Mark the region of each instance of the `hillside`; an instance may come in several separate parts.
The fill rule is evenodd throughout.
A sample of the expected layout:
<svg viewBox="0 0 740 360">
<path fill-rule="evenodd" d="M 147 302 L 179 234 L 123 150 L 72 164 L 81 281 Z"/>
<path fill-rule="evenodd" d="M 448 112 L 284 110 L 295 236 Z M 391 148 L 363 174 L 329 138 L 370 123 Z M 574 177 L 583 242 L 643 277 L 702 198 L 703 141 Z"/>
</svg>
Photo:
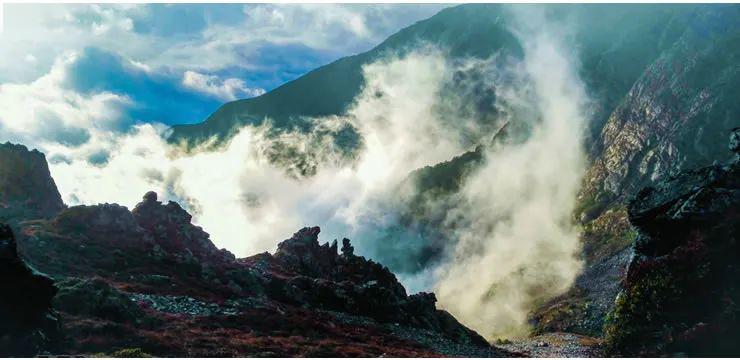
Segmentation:
<svg viewBox="0 0 740 360">
<path fill-rule="evenodd" d="M 226 103 L 202 123 L 174 126 L 169 140 L 176 143 L 183 142 L 193 145 L 214 137 L 220 140 L 228 139 L 236 129 L 245 124 L 260 123 L 269 117 L 278 128 L 306 125 L 301 118 L 342 114 L 358 94 L 363 84 L 361 67 L 389 54 L 402 55 L 421 44 L 433 44 L 448 52 L 451 57 L 468 57 L 485 58 L 498 53 L 519 57 L 523 56 L 522 45 L 506 24 L 512 17 L 502 5 L 474 4 L 449 8 L 426 20 L 421 21 L 398 32 L 370 51 L 340 59 L 258 97 Z M 570 19 L 574 27 L 574 39 L 582 66 L 582 75 L 591 92 L 598 100 L 596 121 L 592 125 L 597 134 L 605 120 L 648 66 L 665 50 L 671 48 L 697 14 L 714 11 L 706 6 L 672 5 L 588 5 L 584 6 L 550 5 L 544 7 L 549 16 L 558 19 Z"/>
</svg>

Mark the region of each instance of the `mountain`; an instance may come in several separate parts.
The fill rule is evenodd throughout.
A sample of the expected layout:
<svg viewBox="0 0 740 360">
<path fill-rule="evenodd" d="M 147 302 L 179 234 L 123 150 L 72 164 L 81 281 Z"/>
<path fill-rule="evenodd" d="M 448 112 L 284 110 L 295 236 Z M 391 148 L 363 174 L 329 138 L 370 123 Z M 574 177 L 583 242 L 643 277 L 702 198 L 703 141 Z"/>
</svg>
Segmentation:
<svg viewBox="0 0 740 360">
<path fill-rule="evenodd" d="M 175 202 L 161 203 L 154 192 L 148 192 L 133 210 L 114 204 L 58 206 L 56 214 L 27 211 L 17 207 L 37 208 L 33 201 L 12 202 L 13 214 L 31 214 L 14 218 L 13 227 L 0 226 L 0 268 L 4 269 L 0 283 L 0 312 L 6 320 L 0 329 L 0 346 L 9 340 L 14 345 L 0 348 L 0 356 L 42 354 L 132 356 L 355 356 L 505 356 L 514 354 L 491 346 L 483 337 L 459 323 L 452 315 L 435 307 L 436 297 L 430 293 L 408 294 L 392 272 L 380 264 L 354 254 L 350 240 L 343 239 L 340 254 L 337 242 L 318 244 L 319 227 L 302 229 L 278 245 L 278 251 L 238 259 L 226 250 L 216 248 L 205 231 L 191 223 L 191 216 Z M 44 154 L 8 144 L 0 149 L 0 160 L 11 157 L 37 160 L 0 164 L 0 172 L 29 174 L 24 187 L 1 186 L 1 198 L 35 199 L 36 194 L 56 187 L 48 171 L 37 171 Z M 47 203 L 62 204 L 58 192 L 45 193 Z"/>
<path fill-rule="evenodd" d="M 206 231 L 192 224 L 190 215 L 175 202 L 163 203 L 151 192 L 132 210 L 115 204 L 65 207 L 42 155 L 19 145 L 0 145 L 0 222 L 8 222 L 12 230 L 0 232 L 2 260 L 17 275 L 39 286 L 39 303 L 27 311 L 33 319 L 58 315 L 61 337 L 53 344 L 43 344 L 36 335 L 48 333 L 49 322 L 35 321 L 18 333 L 54 352 L 74 355 L 285 356 L 500 356 L 518 355 L 493 346 L 436 306 L 434 294 L 408 295 L 392 271 L 415 272 L 440 259 L 448 241 L 438 231 L 445 208 L 430 208 L 428 199 L 445 199 L 451 205 L 466 177 L 485 161 L 484 150 L 496 145 L 483 142 L 450 160 L 411 172 L 401 184 L 418 190 L 395 199 L 402 215 L 379 249 L 384 266 L 354 254 L 351 242 L 319 244 L 319 228 L 303 228 L 279 245 L 278 251 L 239 259 L 212 244 Z M 561 354 L 575 342 L 597 344 L 601 337 L 611 355 L 737 355 L 737 260 L 737 147 L 740 116 L 737 98 L 740 6 L 734 5 L 537 5 L 547 17 L 569 23 L 568 43 L 572 44 L 581 77 L 593 102 L 585 142 L 589 161 L 573 219 L 582 229 L 584 268 L 570 290 L 532 311 L 533 339 L 500 346 L 534 355 Z M 452 59 L 503 57 L 515 62 L 525 57 L 523 40 L 510 30 L 514 18 L 508 5 L 475 4 L 452 7 L 398 32 L 372 50 L 328 64 L 259 97 L 227 103 L 202 123 L 174 127 L 168 141 L 192 147 L 211 140 L 223 145 L 241 126 L 271 121 L 275 130 L 309 130 L 314 124 L 309 118 L 344 114 L 364 86 L 362 67 L 390 55 L 403 55 L 427 42 L 438 46 Z M 20 283 L 3 279 L 3 294 L 18 294 Z M 408 246 L 398 246 L 404 232 L 413 232 L 420 241 Z M 20 302 L 11 296 L 0 295 L 6 310 Z M 506 132 L 515 139 L 520 128 L 512 118 Z M 472 92 L 473 102 L 489 102 L 488 94 Z M 727 152 L 725 135 L 732 132 L 731 152 Z M 17 240 L 17 252 L 5 250 Z M 339 137 L 358 136 L 342 132 Z"/>
<path fill-rule="evenodd" d="M 471 4 L 449 8 L 428 19 L 421 21 L 398 32 L 370 51 L 341 59 L 312 71 L 261 96 L 226 103 L 202 123 L 174 126 L 169 141 L 176 143 L 185 143 L 192 146 L 212 138 L 222 141 L 229 138 L 240 126 L 262 122 L 269 117 L 278 128 L 305 127 L 304 117 L 317 117 L 342 114 L 359 93 L 363 85 L 362 66 L 391 54 L 402 55 L 424 43 L 433 44 L 444 50 L 453 58 L 471 57 L 484 58 L 497 54 L 508 55 L 518 58 L 523 57 L 523 46 L 509 28 L 512 15 L 505 5 L 487 4 Z M 578 49 L 582 77 L 593 96 L 597 98 L 595 121 L 591 124 L 594 134 L 598 134 L 605 121 L 637 80 L 657 58 L 676 45 L 687 30 L 704 31 L 704 25 L 731 27 L 727 31 L 734 31 L 731 20 L 736 17 L 737 6 L 690 5 L 595 5 L 554 5 L 540 6 L 551 19 L 566 19 L 574 28 L 573 41 Z"/>
<path fill-rule="evenodd" d="M 499 6 L 488 6 L 458 7 L 444 10 L 437 15 L 398 32 L 370 51 L 341 59 L 312 71 L 299 78 L 258 97 L 230 102 L 222 106 L 202 123 L 173 126 L 169 141 L 175 143 L 184 143 L 192 146 L 214 137 L 221 142 L 227 139 L 242 125 L 260 123 L 269 117 L 277 128 L 290 128 L 306 126 L 304 117 L 317 117 L 343 114 L 363 87 L 362 67 L 389 54 L 402 54 L 416 48 L 420 41 L 441 44 L 450 44 L 449 51 L 456 56 L 468 55 L 482 57 L 488 56 L 499 50 L 521 57 L 522 49 L 511 33 L 504 29 Z"/>
<path fill-rule="evenodd" d="M 625 276 L 638 230 L 629 220 L 628 203 L 643 188 L 679 172 L 728 160 L 729 156 L 721 139 L 733 128 L 740 125 L 738 52 L 740 48 L 740 7 L 736 5 L 581 4 L 577 5 L 518 5 L 522 8 L 541 8 L 546 17 L 566 23 L 570 31 L 567 38 L 575 53 L 580 76 L 592 101 L 589 108 L 592 112 L 585 141 L 589 162 L 574 217 L 582 227 L 583 258 L 587 266 L 570 291 L 540 307 L 532 315 L 536 333 L 568 331 L 601 337 L 605 318 L 614 308 L 614 298 L 620 290 L 618 279 Z M 455 60 L 470 57 L 481 59 L 497 54 L 517 60 L 525 57 L 523 40 L 510 30 L 514 19 L 507 5 L 474 4 L 452 7 L 402 30 L 368 52 L 344 58 L 322 67 L 259 97 L 227 103 L 200 124 L 175 126 L 169 141 L 193 146 L 213 138 L 217 144 L 229 139 L 241 126 L 271 119 L 277 129 L 304 129 L 311 126 L 305 118 L 343 114 L 363 87 L 362 66 L 390 54 L 403 54 L 425 43 L 435 44 Z M 434 235 L 435 212 L 413 206 L 427 195 L 454 197 L 454 184 L 459 184 L 470 170 L 478 161 L 472 152 L 409 176 L 422 186 L 419 195 L 406 200 L 406 217 L 390 233 L 400 239 L 403 231 L 422 232 L 426 241 L 416 244 L 399 259 L 387 259 L 392 269 L 414 272 L 406 264 L 428 264 L 438 258 L 447 240 Z M 451 186 L 453 191 L 437 191 L 438 185 Z M 431 182 L 418 177 L 425 173 L 430 174 Z"/>
</svg>

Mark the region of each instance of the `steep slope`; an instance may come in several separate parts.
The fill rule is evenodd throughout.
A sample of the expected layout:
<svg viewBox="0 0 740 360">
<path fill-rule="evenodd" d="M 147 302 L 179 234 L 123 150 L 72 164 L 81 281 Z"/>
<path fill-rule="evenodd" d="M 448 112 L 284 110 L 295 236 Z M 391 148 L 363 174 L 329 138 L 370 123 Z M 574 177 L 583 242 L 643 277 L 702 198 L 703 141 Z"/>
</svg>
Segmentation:
<svg viewBox="0 0 740 360">
<path fill-rule="evenodd" d="M 740 109 L 737 86 L 740 82 L 740 28 L 736 25 L 740 15 L 740 7 L 728 6 L 695 13 L 679 37 L 648 66 L 610 116 L 597 141 L 599 148 L 586 180 L 583 193 L 593 204 L 583 218 L 592 218 L 601 209 L 615 203 L 622 203 L 641 188 L 669 174 L 726 159 L 727 155 L 720 139 L 732 128 L 738 125 Z"/>
<path fill-rule="evenodd" d="M 517 56 L 522 56 L 522 49 L 512 34 L 504 28 L 500 5 L 456 7 L 444 10 L 437 15 L 400 31 L 370 51 L 341 59 L 322 67 L 256 98 L 240 100 L 225 104 L 201 124 L 176 125 L 168 141 L 175 143 L 197 144 L 213 137 L 219 140 L 228 139 L 241 125 L 262 122 L 269 117 L 276 127 L 285 128 L 307 126 L 302 118 L 342 114 L 359 93 L 363 85 L 362 66 L 390 54 L 402 55 L 424 43 L 436 44 L 444 47 L 454 56 L 468 56 L 486 57 L 499 50 Z"/>
<path fill-rule="evenodd" d="M 610 115 L 592 144 L 592 161 L 585 177 L 574 216 L 583 224 L 584 257 L 587 265 L 573 290 L 539 310 L 534 316 L 539 320 L 541 331 L 568 330 L 594 335 L 601 335 L 604 318 L 614 305 L 613 300 L 619 290 L 618 279 L 624 277 L 632 251 L 629 247 L 637 234 L 627 217 L 627 203 L 640 189 L 672 174 L 726 160 L 729 156 L 722 140 L 732 128 L 740 125 L 740 109 L 737 102 L 737 88 L 740 83 L 738 61 L 740 30 L 736 23 L 740 16 L 740 6 L 702 6 L 670 21 L 670 37 L 661 39 L 661 51 L 656 59 L 650 63 Z"/>
<path fill-rule="evenodd" d="M 737 237 L 740 231 L 740 138 L 740 127 L 733 132 L 730 148 L 734 153 L 734 161 L 683 172 L 642 190 L 629 205 L 630 222 L 640 230 L 634 245 L 635 254 L 631 261 L 616 308 L 608 324 L 607 337 L 609 348 L 614 354 L 633 356 L 687 355 L 692 356 L 736 356 L 740 348 L 736 340 L 740 329 L 737 304 L 740 300 L 740 289 L 737 282 L 740 272 L 737 266 L 739 257 Z"/>
</svg>

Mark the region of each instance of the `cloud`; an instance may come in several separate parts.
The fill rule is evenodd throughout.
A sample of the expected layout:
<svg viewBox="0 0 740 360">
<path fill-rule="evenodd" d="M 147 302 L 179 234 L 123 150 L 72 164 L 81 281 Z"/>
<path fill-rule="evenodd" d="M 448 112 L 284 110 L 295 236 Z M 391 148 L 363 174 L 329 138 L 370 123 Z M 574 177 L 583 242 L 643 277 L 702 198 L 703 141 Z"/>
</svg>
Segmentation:
<svg viewBox="0 0 740 360">
<path fill-rule="evenodd" d="M 181 75 L 176 70 L 164 69 L 156 71 L 113 53 L 101 49 L 88 47 L 78 54 L 65 70 L 65 81 L 63 85 L 69 89 L 86 95 L 107 92 L 124 95 L 131 99 L 132 103 L 125 114 L 130 120 L 141 122 L 182 123 L 196 122 L 205 118 L 221 104 L 224 96 L 257 94 L 261 90 L 247 88 L 244 82 L 236 79 L 221 80 L 218 76 L 186 72 Z"/>
<path fill-rule="evenodd" d="M 68 147 L 79 147 L 89 142 L 92 132 L 103 132 L 116 131 L 128 127 L 123 111 L 132 104 L 129 98 L 106 91 L 84 95 L 64 87 L 68 67 L 76 61 L 77 57 L 73 54 L 57 60 L 49 73 L 28 84 L 0 84 L 0 119 L 3 125 L 0 129 L 0 135 L 3 139 L 22 143 L 35 147 L 57 146 Z"/>
<path fill-rule="evenodd" d="M 374 206 L 364 206 L 382 198 L 393 184 L 401 181 L 411 170 L 445 160 L 465 150 L 466 145 L 462 135 L 444 128 L 452 121 L 465 122 L 439 102 L 441 86 L 451 79 L 445 59 L 432 49 L 400 58 L 393 58 L 365 67 L 366 87 L 353 108 L 344 116 L 316 120 L 317 126 L 310 134 L 286 133 L 268 136 L 268 127 L 246 127 L 221 151 L 179 155 L 160 137 L 165 128 L 135 122 L 123 133 L 93 130 L 87 143 L 77 147 L 43 141 L 38 142 L 53 161 L 51 170 L 66 201 L 73 203 L 117 202 L 132 207 L 144 192 L 154 189 L 161 193 L 163 198 L 181 201 L 195 214 L 195 220 L 210 232 L 217 245 L 226 247 L 240 255 L 273 249 L 277 241 L 303 225 L 322 224 L 327 235 L 339 236 L 363 233 L 369 217 L 373 216 Z M 274 149 L 290 150 L 290 161 L 310 162 L 316 169 L 314 176 L 294 177 L 270 157 Z M 355 127 L 363 137 L 362 150 L 357 159 L 337 147 L 333 136 L 348 126 Z M 79 91 L 107 91 L 107 88 L 77 86 Z M 407 101 L 411 96 L 416 100 L 412 103 Z"/>
<path fill-rule="evenodd" d="M 230 101 L 238 98 L 253 97 L 266 93 L 264 89 L 256 88 L 248 88 L 243 80 L 234 78 L 226 79 L 222 81 L 215 75 L 207 75 L 192 71 L 186 71 L 183 75 L 182 84 L 187 88 L 195 90 L 204 94 L 212 96 L 224 101 Z"/>
<path fill-rule="evenodd" d="M 0 137 L 5 141 L 21 142 L 30 146 L 62 150 L 84 147 L 95 155 L 86 156 L 92 161 L 101 162 L 105 158 L 98 149 L 91 150 L 86 148 L 96 146 L 96 139 L 128 133 L 135 125 L 143 123 L 177 123 L 198 121 L 204 118 L 224 101 L 239 97 L 259 95 L 263 90 L 246 87 L 245 82 L 237 79 L 222 79 L 215 75 L 188 72 L 181 74 L 174 72 L 155 72 L 144 65 L 98 48 L 86 48 L 79 52 L 66 53 L 58 58 L 48 73 L 29 83 L 0 83 Z"/>
<path fill-rule="evenodd" d="M 0 82 L 26 83 L 46 74 L 57 58 L 68 52 L 80 52 L 85 48 L 96 48 L 144 64 L 154 71 L 169 70 L 182 74 L 187 70 L 214 76 L 243 79 L 251 88 L 271 89 L 306 72 L 340 57 L 369 49 L 400 28 L 436 13 L 443 5 L 329 5 L 275 4 L 147 4 L 127 5 L 109 4 L 99 5 L 77 4 L 10 4 L 5 6 L 6 18 L 5 31 L 0 40 Z M 283 49 L 289 56 L 274 57 L 265 56 L 264 49 Z M 38 61 L 32 62 L 17 61 L 30 55 Z M 271 75 L 276 67 L 281 73 L 278 79 Z"/>
</svg>

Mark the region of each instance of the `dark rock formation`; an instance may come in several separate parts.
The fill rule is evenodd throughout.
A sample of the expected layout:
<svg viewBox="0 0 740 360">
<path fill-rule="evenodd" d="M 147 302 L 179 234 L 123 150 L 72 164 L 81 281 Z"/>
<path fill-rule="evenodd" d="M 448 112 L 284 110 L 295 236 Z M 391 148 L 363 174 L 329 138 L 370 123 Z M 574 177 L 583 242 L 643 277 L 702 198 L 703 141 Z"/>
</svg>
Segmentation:
<svg viewBox="0 0 740 360">
<path fill-rule="evenodd" d="M 18 219 L 51 217 L 65 207 L 57 188 L 52 178 L 44 155 L 36 150 L 29 151 L 25 146 L 6 143 L 0 145 L 0 221 L 12 221 Z"/>
<path fill-rule="evenodd" d="M 634 244 L 634 255 L 606 330 L 609 349 L 613 354 L 630 355 L 651 355 L 732 356 L 740 353 L 740 345 L 737 341 L 740 331 L 740 265 L 740 248 L 737 241 L 740 230 L 740 161 L 736 159 L 727 164 L 710 166 L 685 172 L 642 190 L 631 203 L 628 210 L 631 223 L 639 229 L 639 235 Z M 730 148 L 737 153 L 736 141 L 738 134 L 737 128 L 733 133 Z"/>
<path fill-rule="evenodd" d="M 51 279 L 37 273 L 26 265 L 18 256 L 15 239 L 10 227 L 0 224 L 0 349 L 0 356 L 34 356 L 56 335 L 56 318 L 51 309 L 51 301 L 57 290 Z"/>
<path fill-rule="evenodd" d="M 409 296 L 393 274 L 384 266 L 356 255 L 349 240 L 344 238 L 341 255 L 337 243 L 318 245 L 319 227 L 301 229 L 292 238 L 280 243 L 274 255 L 266 253 L 243 259 L 236 259 L 228 252 L 217 249 L 203 230 L 191 223 L 191 216 L 176 203 L 162 204 L 151 191 L 133 211 L 114 204 L 72 207 L 62 211 L 54 219 L 26 223 L 22 225 L 24 255 L 34 264 L 59 280 L 60 291 L 54 302 L 62 317 L 66 338 L 63 353 L 109 352 L 125 344 L 134 344 L 153 354 L 185 355 L 252 354 L 261 347 L 244 349 L 236 345 L 226 345 L 218 351 L 205 349 L 193 353 L 183 349 L 188 344 L 181 339 L 157 340 L 158 329 L 175 327 L 187 332 L 194 328 L 187 318 L 198 317 L 204 328 L 218 325 L 226 317 L 238 317 L 228 321 L 229 332 L 211 335 L 206 331 L 191 334 L 207 344 L 252 333 L 257 325 L 261 332 L 248 341 L 283 334 L 283 323 L 302 331 L 289 336 L 318 336 L 308 324 L 319 321 L 324 332 L 346 343 L 345 335 L 338 332 L 336 322 L 347 316 L 358 316 L 364 319 L 361 323 L 348 322 L 342 325 L 344 331 L 363 341 L 399 342 L 400 349 L 370 346 L 359 355 L 405 354 L 430 355 L 429 347 L 444 354 L 499 354 L 482 337 L 462 325 L 449 314 L 436 308 L 434 294 L 420 294 Z M 276 353 L 289 355 L 306 354 L 314 345 L 300 345 L 291 350 Z M 337 345 L 324 354 L 345 354 L 342 346 Z M 255 318 L 273 318 L 275 323 L 253 324 Z M 114 333 L 86 337 L 91 332 L 98 333 L 100 327 Z M 343 314 L 333 321 L 328 312 Z M 428 344 L 404 343 L 409 338 Z M 72 340 L 76 336 L 83 336 L 84 341 Z M 308 344 L 315 344 L 317 340 L 306 340 Z"/>
<path fill-rule="evenodd" d="M 157 193 L 150 191 L 145 194 L 142 201 L 133 209 L 132 214 L 139 226 L 153 236 L 154 242 L 168 253 L 176 253 L 181 255 L 194 257 L 201 261 L 213 261 L 234 260 L 234 255 L 227 251 L 218 249 L 211 241 L 209 234 L 200 227 L 192 224 L 192 216 L 177 203 L 170 201 L 165 205 L 157 200 Z"/>
<path fill-rule="evenodd" d="M 291 273 L 287 279 L 274 278 L 268 286 L 273 296 L 287 302 L 370 317 L 380 322 L 398 323 L 439 332 L 459 342 L 473 344 L 484 347 L 489 347 L 488 343 L 479 335 L 461 324 L 447 312 L 435 309 L 436 297 L 430 293 L 421 293 L 409 296 L 394 274 L 382 265 L 353 254 L 353 248 L 349 239 L 343 239 L 342 254 L 336 252 L 336 243 L 319 245 L 318 241 L 319 227 L 303 228 L 291 238 L 280 243 L 274 257 L 277 266 L 285 272 Z"/>
</svg>

